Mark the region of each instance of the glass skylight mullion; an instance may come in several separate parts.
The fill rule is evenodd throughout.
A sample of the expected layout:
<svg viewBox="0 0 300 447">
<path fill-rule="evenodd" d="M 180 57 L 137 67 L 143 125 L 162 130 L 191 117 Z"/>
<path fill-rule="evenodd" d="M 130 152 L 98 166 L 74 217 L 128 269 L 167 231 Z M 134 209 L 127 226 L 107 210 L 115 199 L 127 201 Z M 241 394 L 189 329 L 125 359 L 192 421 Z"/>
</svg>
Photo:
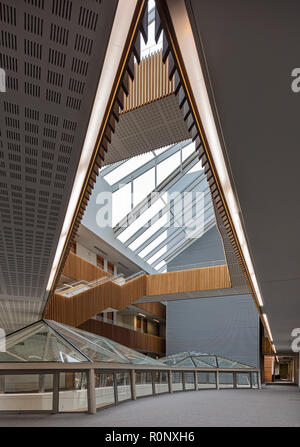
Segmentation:
<svg viewBox="0 0 300 447">
<path fill-rule="evenodd" d="M 200 176 L 193 180 L 187 185 L 186 185 L 184 189 L 180 191 L 178 191 L 178 196 L 176 200 L 175 199 L 174 204 L 178 204 L 177 203 L 181 198 L 180 194 L 191 191 L 202 182 L 206 180 L 204 174 L 201 174 Z M 145 228 L 141 227 L 141 228 L 127 239 L 126 238 L 123 242 L 125 246 L 127 246 L 131 245 L 138 237 L 142 235 L 142 233 L 148 229 L 150 227 Z M 167 205 L 158 212 L 156 216 L 155 214 L 151 219 L 152 224 L 153 224 L 165 214 L 170 211 L 171 205 L 171 203 L 167 203 Z M 124 230 L 128 228 L 128 227 L 124 229 Z"/>
<path fill-rule="evenodd" d="M 183 148 L 190 144 L 190 140 L 187 141 L 181 142 L 174 145 L 167 149 L 158 156 L 154 154 L 154 158 L 148 161 L 143 165 L 135 170 L 129 173 L 121 179 L 112 185 L 112 192 L 113 192 L 119 189 L 120 185 L 124 185 L 134 180 L 139 177 L 147 171 L 156 166 L 154 164 L 158 164 L 178 152 Z"/>
<path fill-rule="evenodd" d="M 195 242 L 196 238 L 197 237 L 192 237 L 194 238 L 186 238 L 186 242 L 182 243 L 182 241 L 169 248 L 167 252 L 152 263 L 151 264 L 151 265 L 154 269 L 163 259 L 166 263 L 172 261 L 173 257 L 178 255 L 178 249 L 180 253 L 182 251 L 190 245 Z M 204 233 L 210 229 L 215 223 L 213 218 L 204 229 L 199 230 L 199 233 L 203 231 L 204 231 Z M 196 236 L 196 231 L 195 234 Z"/>
<path fill-rule="evenodd" d="M 198 156 L 196 152 L 185 160 L 181 170 L 181 166 L 177 166 L 177 167 L 158 187 L 148 194 L 146 198 L 141 201 L 128 215 L 123 218 L 113 229 L 115 237 L 118 237 L 129 226 L 128 221 L 132 219 L 140 212 L 139 216 L 149 208 L 149 202 L 152 205 L 159 199 L 161 194 L 168 192 L 170 188 L 176 184 L 198 161 Z"/>
<path fill-rule="evenodd" d="M 132 250 L 137 254 L 138 254 L 149 244 L 157 237 L 167 229 L 164 225 L 163 227 L 159 228 L 155 233 L 151 233 L 151 235 L 144 241 L 137 248 Z M 184 192 L 188 192 L 194 189 L 200 183 L 205 180 L 205 177 L 201 175 L 201 176 L 195 179 L 186 186 L 184 190 L 180 191 L 180 193 Z M 143 233 L 150 229 L 148 227 L 146 230 L 141 228 L 138 232 L 139 233 L 134 235 L 125 242 L 125 246 L 129 246 L 143 234 Z M 167 203 L 166 207 L 161 211 L 161 216 L 163 216 L 170 211 L 171 204 Z M 178 194 L 178 199 L 174 201 L 174 206 L 182 198 Z M 157 219 L 153 220 L 152 225 L 156 223 Z M 158 220 L 161 218 L 160 216 Z"/>
</svg>

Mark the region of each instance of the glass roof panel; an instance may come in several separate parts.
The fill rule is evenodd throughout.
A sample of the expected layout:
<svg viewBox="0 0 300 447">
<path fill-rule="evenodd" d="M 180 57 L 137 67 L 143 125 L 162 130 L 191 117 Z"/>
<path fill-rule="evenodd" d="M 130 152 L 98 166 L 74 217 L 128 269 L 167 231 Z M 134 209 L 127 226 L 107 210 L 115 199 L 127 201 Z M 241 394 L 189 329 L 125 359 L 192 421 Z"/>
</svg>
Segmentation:
<svg viewBox="0 0 300 447">
<path fill-rule="evenodd" d="M 204 354 L 194 351 L 190 352 L 184 352 L 170 355 L 159 360 L 164 363 L 169 365 L 184 366 L 195 366 L 201 368 L 252 368 L 252 366 L 247 365 L 228 359 L 211 354 Z M 218 364 L 216 363 L 218 358 Z"/>
<path fill-rule="evenodd" d="M 114 362 L 140 364 L 162 365 L 162 363 L 145 355 L 131 349 L 116 342 L 99 335 L 94 334 L 77 328 L 75 328 L 55 322 L 49 320 L 49 324 L 53 325 L 59 331 L 65 335 L 67 339 L 73 343 L 93 361 Z"/>
<path fill-rule="evenodd" d="M 111 185 L 112 185 L 119 181 L 131 172 L 142 166 L 150 160 L 154 158 L 153 152 L 149 152 L 129 159 L 123 163 L 115 169 L 108 174 L 106 176 L 104 171 L 104 179 Z M 100 173 L 101 175 L 101 170 Z"/>
<path fill-rule="evenodd" d="M 216 356 L 197 356 L 198 359 L 207 363 L 215 367 L 217 367 L 217 365 Z"/>
<path fill-rule="evenodd" d="M 193 356 L 192 357 L 193 361 L 197 367 L 202 368 L 213 368 L 213 365 L 212 365 L 201 360 L 200 359 L 199 357 Z"/>
<path fill-rule="evenodd" d="M 218 363 L 218 367 L 221 368 L 251 368 L 251 366 L 240 363 L 232 360 L 217 356 Z"/>
<path fill-rule="evenodd" d="M 191 357 L 186 357 L 185 359 L 181 360 L 176 363 L 176 366 L 188 366 L 195 367 L 195 364 L 193 362 Z"/>
<path fill-rule="evenodd" d="M 6 353 L 0 352 L 0 362 L 44 362 L 84 362 L 89 361 L 80 352 L 52 329 L 44 322 L 41 321 L 22 329 L 11 334 L 6 337 Z"/>
</svg>

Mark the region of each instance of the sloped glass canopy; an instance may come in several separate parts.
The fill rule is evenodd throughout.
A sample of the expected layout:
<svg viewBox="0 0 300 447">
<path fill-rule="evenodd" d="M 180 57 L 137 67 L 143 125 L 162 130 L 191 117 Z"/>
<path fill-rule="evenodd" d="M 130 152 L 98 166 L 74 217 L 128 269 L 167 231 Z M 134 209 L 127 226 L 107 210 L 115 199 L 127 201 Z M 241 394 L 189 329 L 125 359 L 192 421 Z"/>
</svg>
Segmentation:
<svg viewBox="0 0 300 447">
<path fill-rule="evenodd" d="M 162 366 L 162 363 L 104 337 L 49 320 L 41 320 L 33 324 L 6 336 L 5 342 L 6 346 L 6 352 L 0 352 L 0 362 L 60 362 L 64 363 L 75 362 L 96 362 L 119 363 L 136 364 L 155 365 Z"/>
<path fill-rule="evenodd" d="M 160 359 L 164 364 L 176 366 L 188 366 L 206 369 L 209 368 L 253 368 L 251 366 L 212 354 L 206 354 L 193 351 L 191 352 L 184 352 L 168 356 Z"/>
</svg>

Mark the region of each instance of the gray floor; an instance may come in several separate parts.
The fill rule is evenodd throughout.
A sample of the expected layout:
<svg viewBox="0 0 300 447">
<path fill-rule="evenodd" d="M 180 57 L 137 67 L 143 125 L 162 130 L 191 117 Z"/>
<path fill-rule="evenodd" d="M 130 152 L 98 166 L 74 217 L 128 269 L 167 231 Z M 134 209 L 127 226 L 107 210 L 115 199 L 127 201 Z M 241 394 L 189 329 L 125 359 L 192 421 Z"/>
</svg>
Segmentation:
<svg viewBox="0 0 300 447">
<path fill-rule="evenodd" d="M 299 388 L 288 386 L 275 386 L 269 385 L 260 390 L 204 390 L 197 392 L 177 393 L 139 399 L 137 402 L 131 401 L 102 410 L 95 415 L 79 414 L 39 415 L 4 414 L 0 415 L 0 426 L 83 426 L 114 427 L 139 426 L 143 427 L 168 426 L 188 426 L 192 427 L 203 426 L 300 426 L 300 395 Z"/>
</svg>

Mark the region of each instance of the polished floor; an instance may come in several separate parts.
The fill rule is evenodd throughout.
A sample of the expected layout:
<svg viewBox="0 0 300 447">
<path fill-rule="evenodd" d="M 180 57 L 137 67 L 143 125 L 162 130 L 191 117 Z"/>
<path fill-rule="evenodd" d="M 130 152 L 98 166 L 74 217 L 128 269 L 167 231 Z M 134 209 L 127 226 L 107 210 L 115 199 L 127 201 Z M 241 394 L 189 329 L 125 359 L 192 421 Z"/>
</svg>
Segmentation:
<svg viewBox="0 0 300 447">
<path fill-rule="evenodd" d="M 277 427 L 283 426 L 294 427 L 300 427 L 300 396 L 299 387 L 267 385 L 261 390 L 204 390 L 196 392 L 176 393 L 172 395 L 167 394 L 153 397 L 143 398 L 136 401 L 129 401 L 114 407 L 107 408 L 94 415 L 82 414 L 37 415 L 5 414 L 0 414 L 0 426 L 45 426 L 122 427 L 139 426 L 143 427 L 168 426 L 180 427 L 227 426 L 231 427 L 238 426 L 254 426 Z"/>
</svg>

